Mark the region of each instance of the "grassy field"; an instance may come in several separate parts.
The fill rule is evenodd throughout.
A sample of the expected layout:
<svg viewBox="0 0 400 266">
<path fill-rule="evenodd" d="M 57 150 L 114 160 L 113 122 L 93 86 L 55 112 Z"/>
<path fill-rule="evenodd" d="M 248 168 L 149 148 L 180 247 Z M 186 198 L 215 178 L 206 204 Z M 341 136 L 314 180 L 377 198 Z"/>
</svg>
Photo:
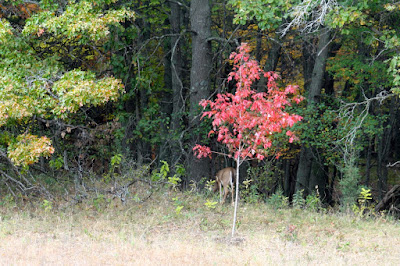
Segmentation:
<svg viewBox="0 0 400 266">
<path fill-rule="evenodd" d="M 204 205 L 205 198 L 198 195 L 159 193 L 144 203 L 131 202 L 125 206 L 111 204 L 85 204 L 66 207 L 66 204 L 55 207 L 44 204 L 22 208 L 9 204 L 0 208 L 0 265 L 209 265 L 396 265 L 400 262 L 400 224 L 392 219 L 382 217 L 367 220 L 348 215 L 325 212 L 321 213 L 304 210 L 287 208 L 275 210 L 265 204 L 249 205 L 241 205 L 239 210 L 238 231 L 236 239 L 230 239 L 232 208 L 229 204 L 210 209 Z M 176 206 L 184 206 L 177 214 Z"/>
</svg>

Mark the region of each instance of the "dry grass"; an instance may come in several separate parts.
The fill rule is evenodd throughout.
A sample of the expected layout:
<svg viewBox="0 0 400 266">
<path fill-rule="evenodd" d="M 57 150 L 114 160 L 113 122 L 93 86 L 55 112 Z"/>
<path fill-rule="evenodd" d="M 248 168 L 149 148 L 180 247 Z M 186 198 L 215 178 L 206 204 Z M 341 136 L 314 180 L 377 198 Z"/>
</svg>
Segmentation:
<svg viewBox="0 0 400 266">
<path fill-rule="evenodd" d="M 62 210 L 45 211 L 39 208 L 35 209 L 23 210 L 8 206 L 0 209 L 0 264 L 5 265 L 177 265 L 330 265 L 397 265 L 400 257 L 400 225 L 396 222 L 388 221 L 383 218 L 371 220 L 360 220 L 348 215 L 325 214 L 293 209 L 273 210 L 264 204 L 240 206 L 238 236 L 234 242 L 229 239 L 231 226 L 232 210 L 230 205 L 219 206 L 215 209 L 207 209 L 204 205 L 205 199 L 197 195 L 178 195 L 184 208 L 178 215 L 175 211 L 176 206 L 172 198 L 177 195 L 160 194 L 143 204 L 131 203 L 123 207 L 115 207 L 111 204 L 99 212 L 88 205 L 76 206 Z"/>
</svg>

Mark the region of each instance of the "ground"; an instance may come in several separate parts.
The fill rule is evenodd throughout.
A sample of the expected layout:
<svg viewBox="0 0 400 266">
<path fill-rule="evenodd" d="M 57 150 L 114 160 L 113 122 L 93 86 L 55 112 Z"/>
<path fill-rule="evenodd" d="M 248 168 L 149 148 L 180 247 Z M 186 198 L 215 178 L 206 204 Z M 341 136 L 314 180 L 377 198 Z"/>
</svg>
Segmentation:
<svg viewBox="0 0 400 266">
<path fill-rule="evenodd" d="M 101 206 L 86 204 L 51 206 L 44 204 L 34 207 L 29 204 L 23 207 L 8 203 L 0 208 L 0 265 L 274 265 L 397 265 L 400 257 L 400 225 L 398 221 L 386 216 L 367 219 L 331 211 L 312 211 L 292 208 L 274 209 L 263 203 L 249 205 L 243 204 L 239 207 L 239 214 L 237 235 L 234 239 L 230 238 L 232 214 L 233 208 L 228 204 L 211 209 L 204 205 L 206 201 L 204 196 L 197 195 L 161 193 L 143 203 L 129 202 L 124 206 L 105 203 Z M 177 205 L 184 207 L 178 212 Z"/>
</svg>

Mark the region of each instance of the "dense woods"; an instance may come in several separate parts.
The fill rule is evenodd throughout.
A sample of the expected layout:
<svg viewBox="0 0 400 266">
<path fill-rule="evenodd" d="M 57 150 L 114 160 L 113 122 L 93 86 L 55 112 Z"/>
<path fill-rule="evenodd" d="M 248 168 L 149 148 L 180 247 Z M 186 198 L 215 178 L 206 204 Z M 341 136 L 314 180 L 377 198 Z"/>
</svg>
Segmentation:
<svg viewBox="0 0 400 266">
<path fill-rule="evenodd" d="M 246 181 L 244 196 L 261 201 L 277 193 L 293 200 L 294 196 L 316 195 L 327 205 L 353 206 L 363 189 L 370 189 L 374 200 L 379 201 L 400 180 L 397 171 L 400 159 L 400 146 L 396 140 L 399 133 L 400 54 L 400 3 L 394 1 L 308 0 L 304 1 L 262 0 L 257 1 L 217 0 L 138 1 L 114 0 L 73 1 L 59 0 L 28 1 L 24 0 L 0 1 L 0 187 L 3 195 L 28 198 L 37 196 L 52 199 L 68 195 L 77 201 L 95 189 L 114 195 L 124 200 L 134 197 L 125 188 L 147 182 L 151 186 L 162 180 L 181 190 L 202 189 L 217 171 L 228 166 L 235 166 L 232 158 L 219 155 L 200 159 L 193 155 L 193 147 L 197 144 L 206 145 L 223 154 L 229 150 L 219 143 L 216 135 L 207 136 L 212 128 L 211 119 L 201 119 L 201 99 L 214 100 L 218 93 L 235 93 L 235 81 L 228 79 L 234 63 L 228 56 L 244 42 L 251 48 L 251 57 L 257 60 L 264 71 L 273 71 L 281 77 L 277 82 L 280 89 L 296 84 L 306 100 L 286 108 L 288 112 L 302 116 L 302 120 L 291 129 L 299 140 L 289 142 L 284 130 L 270 136 L 271 144 L 262 160 L 250 160 L 240 166 L 241 182 Z M 268 77 L 263 76 L 251 85 L 258 92 L 267 92 Z"/>
</svg>

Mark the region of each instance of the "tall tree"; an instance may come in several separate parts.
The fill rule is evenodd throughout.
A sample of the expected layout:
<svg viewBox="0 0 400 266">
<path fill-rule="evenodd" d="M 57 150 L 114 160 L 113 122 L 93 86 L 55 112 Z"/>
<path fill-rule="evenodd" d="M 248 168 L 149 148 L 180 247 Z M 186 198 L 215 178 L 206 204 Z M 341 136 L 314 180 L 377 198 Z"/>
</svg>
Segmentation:
<svg viewBox="0 0 400 266">
<path fill-rule="evenodd" d="M 181 134 L 183 123 L 182 119 L 184 110 L 184 90 L 182 74 L 182 40 L 183 36 L 181 34 L 181 8 L 179 4 L 171 1 L 170 6 L 171 10 L 170 17 L 171 31 L 172 35 L 171 40 L 171 54 L 170 58 L 171 64 L 171 78 L 172 100 L 172 110 L 170 127 L 171 149 L 171 160 L 173 166 L 178 163 L 182 155 L 182 146 L 183 146 Z"/>
<path fill-rule="evenodd" d="M 190 7 L 190 19 L 192 35 L 192 62 L 190 76 L 190 106 L 189 121 L 190 133 L 192 134 L 191 141 L 192 147 L 196 143 L 201 143 L 202 134 L 200 134 L 200 108 L 198 104 L 202 99 L 207 99 L 210 94 L 210 73 L 212 66 L 211 44 L 209 40 L 211 36 L 211 12 L 209 0 L 192 0 Z M 206 177 L 210 176 L 210 160 L 206 159 L 199 160 L 193 156 L 189 157 L 189 178 L 199 182 L 202 177 Z"/>
<path fill-rule="evenodd" d="M 40 155 L 48 156 L 55 151 L 59 155 L 64 152 L 53 148 L 44 128 L 53 130 L 52 140 L 62 141 L 69 133 L 89 137 L 89 120 L 95 124 L 94 119 L 88 119 L 94 108 L 118 99 L 123 89 L 122 82 L 104 73 L 107 64 L 102 47 L 109 37 L 111 24 L 119 28 L 119 22 L 134 18 L 133 12 L 125 8 L 111 9 L 103 2 L 95 4 L 91 1 L 72 2 L 65 6 L 52 1 L 39 7 L 35 1 L 21 1 L 15 2 L 1 1 L 0 22 L 0 122 L 1 131 L 8 136 L 6 141 L 2 141 L 1 148 L 8 151 L 0 154 L 8 163 L 12 162 L 17 166 L 26 166 L 37 162 Z M 16 183 L 23 194 L 25 186 L 32 186 L 28 179 L 18 175 L 22 180 Z M 15 179 L 8 173 L 2 172 L 6 183 Z M 77 161 L 81 160 L 81 153 Z M 13 170 L 18 169 L 12 165 Z M 4 158 L 7 153 L 9 158 Z"/>
<path fill-rule="evenodd" d="M 325 188 L 325 182 L 326 180 L 322 168 L 322 163 L 315 160 L 312 148 L 304 145 L 301 150 L 296 182 L 296 186 L 295 190 L 298 191 L 304 189 L 307 194 L 314 190 L 317 184 L 319 189 L 322 192 Z M 309 86 L 307 97 L 307 101 L 310 108 L 314 108 L 316 103 L 320 102 L 319 98 L 321 94 L 321 90 L 323 85 L 325 71 L 325 67 L 328 56 L 330 37 L 329 29 L 325 28 L 320 31 L 319 35 L 318 48 L 316 52 L 313 70 L 311 76 L 311 83 Z M 309 76 L 305 74 L 304 77 Z"/>
</svg>

